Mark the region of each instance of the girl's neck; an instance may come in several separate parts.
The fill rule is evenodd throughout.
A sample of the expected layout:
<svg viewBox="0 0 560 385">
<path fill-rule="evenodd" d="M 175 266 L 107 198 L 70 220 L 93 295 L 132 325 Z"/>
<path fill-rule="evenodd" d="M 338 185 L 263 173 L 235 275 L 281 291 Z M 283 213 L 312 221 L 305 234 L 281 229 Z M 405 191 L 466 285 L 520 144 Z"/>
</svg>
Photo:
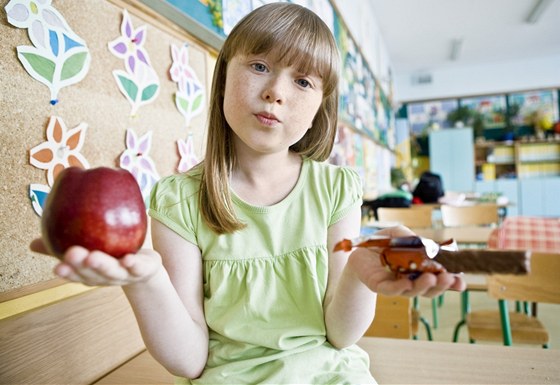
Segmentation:
<svg viewBox="0 0 560 385">
<path fill-rule="evenodd" d="M 271 154 L 257 157 L 243 156 L 238 156 L 236 165 L 231 176 L 231 186 L 234 192 L 243 200 L 253 205 L 266 206 L 272 205 L 281 201 L 290 193 L 297 183 L 300 173 L 302 162 L 301 156 L 290 152 L 283 154 Z"/>
</svg>

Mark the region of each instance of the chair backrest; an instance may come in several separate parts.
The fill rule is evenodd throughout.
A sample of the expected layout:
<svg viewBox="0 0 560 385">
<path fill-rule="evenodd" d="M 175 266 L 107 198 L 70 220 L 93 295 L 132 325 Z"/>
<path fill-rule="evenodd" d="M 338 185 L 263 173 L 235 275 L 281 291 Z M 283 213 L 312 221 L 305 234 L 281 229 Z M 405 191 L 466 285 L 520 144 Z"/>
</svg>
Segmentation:
<svg viewBox="0 0 560 385">
<path fill-rule="evenodd" d="M 489 295 L 497 299 L 520 301 L 560 304 L 560 254 L 554 253 L 532 253 L 530 262 L 531 268 L 530 273 L 526 275 L 489 275 L 487 281 Z"/>
<path fill-rule="evenodd" d="M 412 335 L 411 300 L 409 297 L 395 296 L 385 296 L 378 293 L 377 297 L 375 318 L 370 326 L 364 335 L 371 337 L 397 338 L 402 339 L 410 339 Z"/>
<path fill-rule="evenodd" d="M 405 226 L 413 228 L 432 227 L 432 207 L 421 205 L 408 208 L 395 208 L 381 207 L 377 209 L 378 220 L 381 222 L 398 222 Z"/>
<path fill-rule="evenodd" d="M 456 227 L 461 226 L 476 225 L 480 226 L 497 224 L 499 220 L 498 205 L 494 204 L 475 204 L 477 205 L 465 206 L 461 206 L 441 205 L 441 216 L 442 222 L 445 227 Z"/>
</svg>

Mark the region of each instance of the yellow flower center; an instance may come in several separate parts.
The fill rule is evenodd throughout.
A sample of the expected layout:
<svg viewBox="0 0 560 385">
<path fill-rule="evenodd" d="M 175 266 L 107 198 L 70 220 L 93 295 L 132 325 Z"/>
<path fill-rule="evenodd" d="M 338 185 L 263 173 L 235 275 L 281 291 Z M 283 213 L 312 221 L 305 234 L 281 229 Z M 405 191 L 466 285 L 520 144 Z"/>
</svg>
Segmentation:
<svg viewBox="0 0 560 385">
<path fill-rule="evenodd" d="M 38 8 L 35 2 L 31 1 L 30 4 L 30 8 L 32 13 L 34 14 L 38 14 Z"/>
</svg>

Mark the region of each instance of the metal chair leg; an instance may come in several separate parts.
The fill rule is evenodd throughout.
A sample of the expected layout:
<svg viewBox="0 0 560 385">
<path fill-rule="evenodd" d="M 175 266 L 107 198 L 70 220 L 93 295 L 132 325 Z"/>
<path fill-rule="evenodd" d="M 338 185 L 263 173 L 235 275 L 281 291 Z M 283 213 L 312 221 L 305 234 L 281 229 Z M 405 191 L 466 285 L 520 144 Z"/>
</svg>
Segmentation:
<svg viewBox="0 0 560 385">
<path fill-rule="evenodd" d="M 498 302 L 501 319 L 503 336 L 503 341 L 505 346 L 512 346 L 512 338 L 509 317 L 509 312 L 506 300 L 500 299 Z"/>
<path fill-rule="evenodd" d="M 461 293 L 461 319 L 455 327 L 453 337 L 453 342 L 457 342 L 458 340 L 460 328 L 466 325 L 466 316 L 470 311 L 470 307 L 469 292 L 470 291 L 466 290 Z M 475 342 L 471 340 L 471 344 Z"/>
<path fill-rule="evenodd" d="M 421 317 L 420 316 L 420 321 L 425 327 L 428 340 L 431 341 L 433 340 L 431 332 L 431 330 L 430 326 L 428 322 L 425 318 Z"/>
<path fill-rule="evenodd" d="M 433 328 L 436 329 L 437 329 L 439 325 L 438 313 L 437 309 L 438 310 L 437 298 L 432 298 L 431 303 L 432 301 L 432 320 Z"/>
</svg>

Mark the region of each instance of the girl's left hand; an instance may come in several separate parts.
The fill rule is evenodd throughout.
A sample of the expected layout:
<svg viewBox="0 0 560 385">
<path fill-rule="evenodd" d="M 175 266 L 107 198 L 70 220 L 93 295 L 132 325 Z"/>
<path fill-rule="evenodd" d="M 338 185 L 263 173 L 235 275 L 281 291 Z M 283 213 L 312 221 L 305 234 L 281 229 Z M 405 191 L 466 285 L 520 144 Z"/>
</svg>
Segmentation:
<svg viewBox="0 0 560 385">
<path fill-rule="evenodd" d="M 351 254 L 348 261 L 349 266 L 360 281 L 364 283 L 369 289 L 377 293 L 390 296 L 395 295 L 409 296 L 412 297 L 417 296 L 436 297 L 442 294 L 447 290 L 463 291 L 466 286 L 461 274 L 447 273 L 431 274 L 433 273 L 423 273 L 414 279 L 406 277 L 396 278 L 395 274 L 382 265 L 379 253 L 373 249 L 361 248 L 356 248 Z M 400 237 L 414 235 L 408 228 L 401 226 L 391 228 L 382 230 L 375 234 L 384 235 L 388 235 L 392 237 Z"/>
</svg>

